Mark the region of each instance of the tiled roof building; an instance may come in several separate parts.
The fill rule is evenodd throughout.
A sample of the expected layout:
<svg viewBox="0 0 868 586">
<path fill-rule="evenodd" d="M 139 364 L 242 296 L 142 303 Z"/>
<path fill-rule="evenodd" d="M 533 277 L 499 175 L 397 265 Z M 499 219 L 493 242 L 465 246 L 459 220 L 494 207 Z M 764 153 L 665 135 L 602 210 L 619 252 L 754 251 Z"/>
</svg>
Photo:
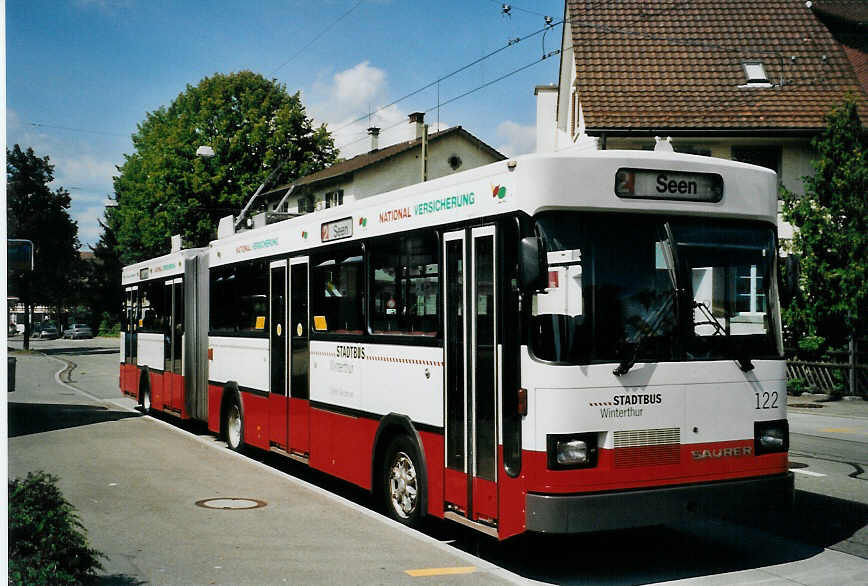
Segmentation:
<svg viewBox="0 0 868 586">
<path fill-rule="evenodd" d="M 809 142 L 824 126 L 824 116 L 849 95 L 856 97 L 863 122 L 868 120 L 866 53 L 868 46 L 868 0 L 665 0 L 566 0 L 559 86 L 538 86 L 538 149 L 564 148 L 586 135 L 596 138 L 599 148 L 652 148 L 655 136 L 671 137 L 676 151 L 736 159 L 766 166 L 778 172 L 780 182 L 793 191 L 802 192 L 802 177 L 811 174 L 814 154 Z"/>
<path fill-rule="evenodd" d="M 586 128 L 593 133 L 645 130 L 660 133 L 689 130 L 755 130 L 785 132 L 821 129 L 825 113 L 848 93 L 860 96 L 862 116 L 868 115 L 868 101 L 842 46 L 803 0 L 700 0 L 596 2 L 568 0 L 566 13 L 570 22 L 565 37 L 565 60 L 574 62 L 576 98 L 581 105 Z"/>
<path fill-rule="evenodd" d="M 423 165 L 422 148 L 422 135 L 425 131 L 422 113 L 415 113 L 410 116 L 410 123 L 415 129 L 416 138 L 381 148 L 377 147 L 378 128 L 370 129 L 372 143 L 370 151 L 340 162 L 318 172 L 298 179 L 292 184 L 271 189 L 260 196 L 260 207 L 280 218 L 280 213 L 295 214 L 311 212 L 319 208 L 335 206 L 416 183 L 422 180 L 422 168 L 428 180 L 504 159 L 504 155 L 479 139 L 460 126 L 453 127 L 427 135 L 427 155 Z M 282 200 L 284 206 L 276 210 Z"/>
</svg>

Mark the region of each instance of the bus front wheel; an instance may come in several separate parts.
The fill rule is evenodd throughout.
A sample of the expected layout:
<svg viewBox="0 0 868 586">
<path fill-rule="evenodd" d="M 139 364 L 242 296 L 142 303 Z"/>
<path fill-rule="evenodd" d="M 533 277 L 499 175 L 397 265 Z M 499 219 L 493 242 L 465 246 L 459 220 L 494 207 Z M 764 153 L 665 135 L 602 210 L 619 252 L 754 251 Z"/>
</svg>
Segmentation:
<svg viewBox="0 0 868 586">
<path fill-rule="evenodd" d="M 383 486 L 383 494 L 387 515 L 400 523 L 410 526 L 416 526 L 422 516 L 421 506 L 424 488 L 419 475 L 420 470 L 419 466 L 421 461 L 416 446 L 405 436 L 398 436 L 389 444 L 384 461 Z"/>
</svg>

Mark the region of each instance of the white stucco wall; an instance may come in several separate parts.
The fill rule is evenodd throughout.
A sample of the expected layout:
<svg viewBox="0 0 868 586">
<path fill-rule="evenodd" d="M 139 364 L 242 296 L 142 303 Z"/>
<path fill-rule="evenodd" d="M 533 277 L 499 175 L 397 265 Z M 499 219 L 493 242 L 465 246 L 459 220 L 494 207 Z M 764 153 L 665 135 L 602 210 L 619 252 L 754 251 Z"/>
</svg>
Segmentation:
<svg viewBox="0 0 868 586">
<path fill-rule="evenodd" d="M 815 156 L 813 149 L 807 144 L 784 146 L 782 153 L 781 176 L 781 183 L 791 191 L 800 195 L 804 195 L 804 186 L 802 178 L 809 175 L 813 175 L 814 171 L 813 167 L 811 163 Z"/>
<path fill-rule="evenodd" d="M 420 182 L 421 178 L 421 149 L 417 148 L 403 153 L 379 164 L 361 170 L 355 173 L 354 180 L 345 189 L 345 199 L 347 193 L 352 193 L 354 199 L 359 199 L 375 194 Z M 487 152 L 458 135 L 454 134 L 429 143 L 428 166 L 428 178 L 433 179 L 491 163 L 497 160 Z M 454 155 L 461 159 L 462 165 L 454 170 L 450 166 L 448 160 Z"/>
</svg>

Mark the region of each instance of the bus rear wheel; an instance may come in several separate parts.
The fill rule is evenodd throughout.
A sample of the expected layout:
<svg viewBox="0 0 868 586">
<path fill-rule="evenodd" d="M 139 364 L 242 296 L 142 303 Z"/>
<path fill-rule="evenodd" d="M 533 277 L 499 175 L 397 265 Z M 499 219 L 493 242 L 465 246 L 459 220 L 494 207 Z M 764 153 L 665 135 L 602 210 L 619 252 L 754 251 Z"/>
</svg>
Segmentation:
<svg viewBox="0 0 868 586">
<path fill-rule="evenodd" d="M 424 486 L 419 475 L 419 464 L 421 460 L 416 445 L 405 436 L 397 436 L 389 445 L 385 453 L 382 489 L 387 516 L 407 526 L 417 526 L 422 516 L 422 507 Z"/>
<path fill-rule="evenodd" d="M 140 383 L 140 387 L 141 405 L 143 413 L 146 415 L 150 414 L 152 406 L 151 400 L 151 396 L 149 386 L 147 380 L 147 376 L 142 376 Z"/>
<path fill-rule="evenodd" d="M 243 446 L 243 417 L 240 406 L 236 398 L 232 398 L 229 403 L 225 411 L 224 418 L 224 431 L 228 447 L 232 450 L 237 452 L 241 450 Z"/>
</svg>

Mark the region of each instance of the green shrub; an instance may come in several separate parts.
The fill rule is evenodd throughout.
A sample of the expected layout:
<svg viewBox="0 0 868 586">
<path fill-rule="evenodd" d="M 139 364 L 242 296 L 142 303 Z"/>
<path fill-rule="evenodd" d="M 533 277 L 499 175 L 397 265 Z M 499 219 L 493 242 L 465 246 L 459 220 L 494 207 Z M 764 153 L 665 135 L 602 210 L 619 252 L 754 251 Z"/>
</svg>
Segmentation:
<svg viewBox="0 0 868 586">
<path fill-rule="evenodd" d="M 9 481 L 9 584 L 79 584 L 93 581 L 96 571 L 102 568 L 99 558 L 106 556 L 90 547 L 85 536 L 86 531 L 79 520 L 74 508 L 63 496 L 56 484 L 58 477 L 39 471 L 28 474 L 25 479 L 17 479 Z"/>
<path fill-rule="evenodd" d="M 815 359 L 821 355 L 825 347 L 825 339 L 819 336 L 806 335 L 798 341 L 798 345 L 800 352 L 800 356 L 803 356 Z"/>
<path fill-rule="evenodd" d="M 788 394 L 795 396 L 799 396 L 804 393 L 807 389 L 806 381 L 800 378 L 793 378 L 787 380 L 786 386 Z"/>
<path fill-rule="evenodd" d="M 98 330 L 98 336 L 114 337 L 118 337 L 120 332 L 120 324 L 114 321 L 112 315 L 108 312 L 103 312 L 101 321 Z"/>
</svg>

